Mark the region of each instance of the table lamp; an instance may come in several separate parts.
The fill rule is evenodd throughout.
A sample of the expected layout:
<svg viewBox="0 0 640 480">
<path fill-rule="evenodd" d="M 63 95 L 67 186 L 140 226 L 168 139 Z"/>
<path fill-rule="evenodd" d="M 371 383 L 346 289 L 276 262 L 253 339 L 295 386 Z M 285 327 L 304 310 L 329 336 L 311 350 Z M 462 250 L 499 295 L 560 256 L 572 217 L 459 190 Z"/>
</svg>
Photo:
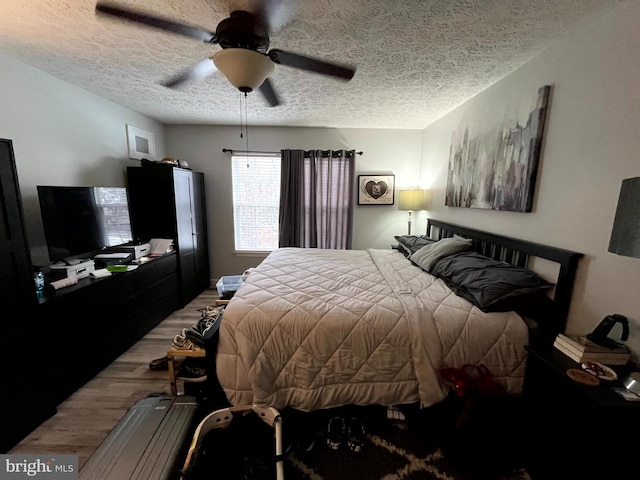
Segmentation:
<svg viewBox="0 0 640 480">
<path fill-rule="evenodd" d="M 399 210 L 408 211 L 409 216 L 408 219 L 408 235 L 411 235 L 412 212 L 426 209 L 426 190 L 418 189 L 399 190 Z"/>
<path fill-rule="evenodd" d="M 609 245 L 608 251 L 620 255 L 631 257 L 640 258 L 640 177 L 636 177 L 623 180 L 622 183 Z"/>
</svg>

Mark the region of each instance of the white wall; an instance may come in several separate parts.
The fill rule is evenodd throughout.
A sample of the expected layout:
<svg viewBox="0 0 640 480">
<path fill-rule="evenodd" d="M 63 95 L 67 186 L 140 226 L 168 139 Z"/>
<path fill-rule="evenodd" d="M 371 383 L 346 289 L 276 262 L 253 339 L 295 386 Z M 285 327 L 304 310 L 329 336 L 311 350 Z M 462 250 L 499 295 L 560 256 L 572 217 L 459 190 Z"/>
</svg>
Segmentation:
<svg viewBox="0 0 640 480">
<path fill-rule="evenodd" d="M 223 148 L 246 150 L 246 138 L 241 140 L 239 127 L 226 126 L 166 126 L 167 155 L 187 161 L 192 169 L 203 172 L 205 176 L 210 254 L 213 278 L 241 273 L 247 268 L 257 265 L 263 257 L 234 256 L 230 154 L 221 152 Z M 356 175 L 379 173 L 395 173 L 396 188 L 417 187 L 419 172 L 421 141 L 421 130 L 395 130 L 249 127 L 249 150 L 268 151 L 278 151 L 283 148 L 318 149 L 354 149 L 364 153 L 356 156 Z M 398 211 L 397 200 L 393 206 L 356 206 L 354 213 L 354 227 L 353 248 L 388 248 L 394 241 L 393 235 L 406 233 L 407 213 Z M 426 225 L 423 221 L 414 227 L 424 232 Z"/>
<path fill-rule="evenodd" d="M 222 148 L 246 149 L 245 140 L 239 137 L 240 129 L 235 126 L 165 126 L 0 53 L 0 87 L 4 93 L 0 98 L 0 138 L 12 139 L 25 214 L 28 240 L 32 248 L 32 259 L 35 264 L 47 264 L 48 260 L 37 198 L 37 185 L 87 185 L 124 186 L 126 167 L 140 163 L 128 159 L 126 123 L 154 133 L 158 160 L 169 155 L 188 161 L 193 169 L 204 172 L 206 176 L 212 271 L 212 278 L 238 273 L 259 262 L 261 258 L 233 256 L 233 229 L 231 211 L 230 156 L 222 153 Z M 365 153 L 356 157 L 356 175 L 382 172 L 396 174 L 396 187 L 417 187 L 420 161 L 421 135 L 420 130 L 373 130 L 351 129 L 250 127 L 249 132 L 251 150 L 279 150 L 283 148 L 352 148 Z M 392 206 L 356 206 L 354 218 L 355 225 L 354 248 L 380 247 L 387 248 L 393 241 L 393 235 L 406 232 L 406 212 L 398 212 L 397 203 Z M 424 231 L 425 225 L 423 221 L 415 227 Z M 165 148 L 165 129 L 167 133 L 167 143 L 170 147 Z"/>
<path fill-rule="evenodd" d="M 37 198 L 37 185 L 98 186 L 123 186 L 125 181 L 125 166 L 140 164 L 128 159 L 126 123 L 154 133 L 157 152 L 161 159 L 164 154 L 164 127 L 159 123 L 122 107 L 0 53 L 0 87 L 3 93 L 0 97 L 0 138 L 12 140 L 26 221 L 27 235 L 32 248 L 32 259 L 35 264 L 48 264 L 48 260 Z"/>
<path fill-rule="evenodd" d="M 569 249 L 583 253 L 567 330 L 577 332 L 590 332 L 606 314 L 619 313 L 635 319 L 630 342 L 635 350 L 640 348 L 640 294 L 640 259 L 622 257 L 607 252 L 621 181 L 626 178 L 640 176 L 640 28 L 640 2 L 633 0 L 587 24 L 568 38 L 556 44 L 515 72 L 427 128 L 423 131 L 422 181 L 433 185 L 434 200 L 429 214 L 436 218 Z M 547 83 L 552 87 L 533 211 L 529 214 L 448 207 L 443 205 L 451 133 L 469 116 L 476 115 L 535 91 Z"/>
</svg>

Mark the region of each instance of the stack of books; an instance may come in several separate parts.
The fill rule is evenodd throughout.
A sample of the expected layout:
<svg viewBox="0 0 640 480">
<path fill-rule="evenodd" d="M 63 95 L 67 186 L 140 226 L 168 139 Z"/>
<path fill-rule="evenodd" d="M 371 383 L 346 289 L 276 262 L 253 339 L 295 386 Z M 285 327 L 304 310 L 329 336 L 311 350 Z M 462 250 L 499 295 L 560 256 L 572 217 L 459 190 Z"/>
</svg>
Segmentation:
<svg viewBox="0 0 640 480">
<path fill-rule="evenodd" d="M 559 333 L 554 342 L 554 347 L 575 361 L 579 363 L 590 361 L 611 365 L 625 365 L 631 359 L 631 354 L 628 348 L 624 344 L 614 343 L 610 346 L 603 346 L 595 343 L 588 339 L 586 335 L 578 334 L 565 334 Z"/>
</svg>

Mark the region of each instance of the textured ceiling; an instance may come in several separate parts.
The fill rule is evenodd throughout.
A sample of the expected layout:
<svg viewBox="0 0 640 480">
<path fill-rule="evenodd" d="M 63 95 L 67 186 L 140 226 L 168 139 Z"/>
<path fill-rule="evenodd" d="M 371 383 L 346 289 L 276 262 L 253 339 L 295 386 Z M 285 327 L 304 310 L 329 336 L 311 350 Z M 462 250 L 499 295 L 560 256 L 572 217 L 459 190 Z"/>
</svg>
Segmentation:
<svg viewBox="0 0 640 480">
<path fill-rule="evenodd" d="M 325 0 L 283 1 L 280 20 L 270 38 L 271 47 L 357 66 L 357 73 L 349 83 L 278 65 L 270 79 L 284 104 L 269 108 L 259 93 L 249 93 L 246 106 L 249 125 L 358 127 L 365 128 L 423 128 L 504 76 L 588 18 L 615 6 L 618 0 Z M 176 91 L 158 84 L 200 59 L 211 56 L 221 47 L 143 27 L 95 16 L 94 0 L 1 0 L 0 50 L 26 63 L 140 113 L 168 124 L 239 124 L 242 95 L 218 72 L 201 82 Z M 120 4 L 213 30 L 233 9 L 252 9 L 251 2 L 228 0 L 122 0 Z"/>
</svg>

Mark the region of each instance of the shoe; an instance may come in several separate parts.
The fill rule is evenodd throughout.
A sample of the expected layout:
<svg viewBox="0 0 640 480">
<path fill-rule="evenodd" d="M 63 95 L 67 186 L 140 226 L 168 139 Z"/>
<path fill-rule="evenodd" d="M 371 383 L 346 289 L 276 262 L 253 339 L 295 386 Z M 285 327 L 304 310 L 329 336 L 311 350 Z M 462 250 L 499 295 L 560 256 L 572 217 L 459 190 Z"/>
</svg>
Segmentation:
<svg viewBox="0 0 640 480">
<path fill-rule="evenodd" d="M 300 451 L 309 452 L 313 450 L 315 443 L 315 439 L 313 434 L 308 433 L 300 437 L 295 443 L 294 447 Z"/>
<path fill-rule="evenodd" d="M 176 380 L 181 380 L 187 382 L 195 382 L 193 383 L 205 382 L 207 379 L 207 375 L 203 369 L 192 370 L 188 369 L 183 371 L 184 370 L 180 370 L 176 376 Z"/>
<path fill-rule="evenodd" d="M 513 472 L 511 476 L 508 477 L 508 480 L 531 480 L 531 477 L 525 469 L 518 469 Z"/>
<path fill-rule="evenodd" d="M 359 452 L 363 449 L 365 441 L 365 433 L 364 428 L 361 422 L 356 418 L 350 418 L 348 425 L 348 430 L 347 434 L 348 440 L 348 446 L 351 451 L 355 452 Z"/>
<path fill-rule="evenodd" d="M 216 318 L 221 314 L 225 307 L 225 305 L 219 305 L 221 306 L 216 306 L 214 307 L 208 306 L 197 310 L 202 313 L 201 314 L 203 319 L 207 317 L 212 318 Z"/>
<path fill-rule="evenodd" d="M 157 359 L 155 359 L 149 362 L 149 369 L 155 371 L 163 370 L 167 370 L 168 368 L 168 358 L 169 357 L 165 356 Z"/>
<path fill-rule="evenodd" d="M 188 329 L 183 328 L 180 334 L 174 336 L 172 343 L 172 347 L 175 349 L 184 350 L 193 350 L 197 348 L 187 337 L 186 330 Z"/>
<path fill-rule="evenodd" d="M 344 441 L 345 437 L 345 422 L 343 418 L 335 416 L 331 419 L 328 424 L 327 433 L 327 443 L 329 447 L 333 450 L 338 450 L 342 445 Z"/>
<path fill-rule="evenodd" d="M 315 444 L 315 442 L 313 438 L 309 439 L 307 439 L 307 441 L 302 443 L 299 445 L 300 449 L 306 452 L 311 452 Z"/>
<path fill-rule="evenodd" d="M 176 379 L 191 382 L 203 382 L 207 380 L 207 370 L 203 363 L 198 361 L 202 359 L 189 358 L 185 358 L 176 374 Z"/>
<path fill-rule="evenodd" d="M 387 407 L 386 413 L 387 415 L 387 419 L 403 421 L 407 419 L 406 418 L 404 414 L 400 409 L 392 407 Z"/>
<path fill-rule="evenodd" d="M 219 328 L 219 324 L 218 320 L 222 318 L 222 312 L 224 309 L 220 307 L 206 307 L 200 310 L 202 312 L 202 316 L 195 325 L 183 330 L 184 336 L 194 344 L 197 348 L 206 348 L 207 343 L 215 334 Z"/>
</svg>

